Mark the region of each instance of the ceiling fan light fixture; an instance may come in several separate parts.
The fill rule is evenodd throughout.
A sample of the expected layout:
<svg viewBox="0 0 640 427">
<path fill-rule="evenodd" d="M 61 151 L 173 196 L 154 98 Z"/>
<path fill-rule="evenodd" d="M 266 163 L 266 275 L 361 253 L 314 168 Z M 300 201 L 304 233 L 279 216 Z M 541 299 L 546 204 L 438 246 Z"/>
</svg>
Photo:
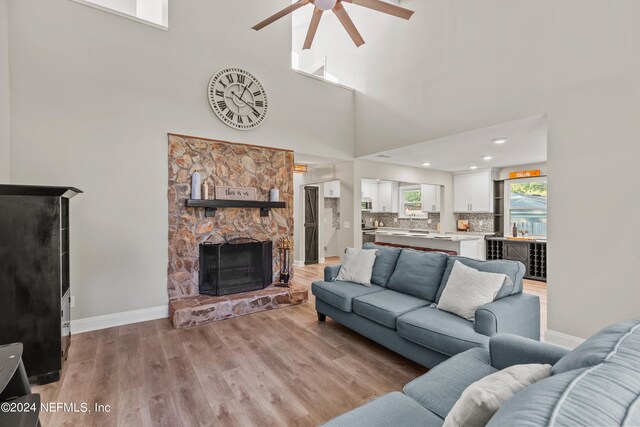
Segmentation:
<svg viewBox="0 0 640 427">
<path fill-rule="evenodd" d="M 315 0 L 314 3 L 317 8 L 322 10 L 325 11 L 333 9 L 335 6 L 337 2 L 337 0 Z"/>
</svg>

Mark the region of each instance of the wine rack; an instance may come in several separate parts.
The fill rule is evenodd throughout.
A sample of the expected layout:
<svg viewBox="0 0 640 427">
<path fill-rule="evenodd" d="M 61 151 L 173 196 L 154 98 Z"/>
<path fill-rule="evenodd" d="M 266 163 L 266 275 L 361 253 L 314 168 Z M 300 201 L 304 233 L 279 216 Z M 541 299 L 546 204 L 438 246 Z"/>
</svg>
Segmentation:
<svg viewBox="0 0 640 427">
<path fill-rule="evenodd" d="M 526 266 L 525 278 L 543 281 L 547 280 L 547 243 L 535 241 L 530 242 L 524 241 L 513 241 L 503 238 L 489 237 L 486 241 L 486 260 L 513 260 L 522 262 Z"/>
</svg>

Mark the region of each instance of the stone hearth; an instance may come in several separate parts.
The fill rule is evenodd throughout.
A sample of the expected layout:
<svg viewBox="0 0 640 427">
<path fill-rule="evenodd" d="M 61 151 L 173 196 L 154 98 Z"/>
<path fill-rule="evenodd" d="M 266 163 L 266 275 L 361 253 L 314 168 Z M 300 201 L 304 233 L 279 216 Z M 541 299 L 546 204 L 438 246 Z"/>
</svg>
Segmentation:
<svg viewBox="0 0 640 427">
<path fill-rule="evenodd" d="M 175 328 L 182 328 L 206 324 L 212 322 L 278 308 L 302 304 L 308 302 L 308 288 L 294 285 L 290 288 L 283 288 L 271 286 L 262 290 L 222 296 L 212 296 L 202 295 L 171 300 L 169 304 L 170 320 Z"/>
</svg>

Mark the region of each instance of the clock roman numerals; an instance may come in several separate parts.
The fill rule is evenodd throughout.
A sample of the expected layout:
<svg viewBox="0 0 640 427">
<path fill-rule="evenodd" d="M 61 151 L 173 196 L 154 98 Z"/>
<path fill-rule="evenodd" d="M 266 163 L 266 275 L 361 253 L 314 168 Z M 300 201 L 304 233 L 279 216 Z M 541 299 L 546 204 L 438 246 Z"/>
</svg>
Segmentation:
<svg viewBox="0 0 640 427">
<path fill-rule="evenodd" d="M 244 70 L 236 68 L 229 68 L 220 71 L 213 76 L 209 83 L 208 93 L 209 101 L 214 112 L 224 123 L 233 128 L 241 130 L 247 130 L 255 128 L 264 121 L 268 107 L 266 94 L 260 82 Z"/>
</svg>

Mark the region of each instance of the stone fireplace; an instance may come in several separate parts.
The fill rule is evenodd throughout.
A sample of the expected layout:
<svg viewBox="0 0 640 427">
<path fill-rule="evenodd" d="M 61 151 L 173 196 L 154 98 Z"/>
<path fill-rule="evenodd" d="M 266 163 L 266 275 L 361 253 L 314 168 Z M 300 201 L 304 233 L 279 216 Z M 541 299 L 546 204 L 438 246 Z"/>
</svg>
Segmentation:
<svg viewBox="0 0 640 427">
<path fill-rule="evenodd" d="M 275 288 L 269 285 L 275 282 L 280 269 L 277 243 L 280 238 L 293 239 L 293 169 L 294 157 L 292 151 L 180 135 L 170 134 L 168 154 L 168 202 L 169 224 L 168 249 L 168 290 L 171 319 L 175 327 L 190 326 L 262 310 L 307 302 L 308 290 L 299 288 Z M 216 253 L 221 248 L 231 249 L 237 238 L 249 242 L 269 242 L 264 258 L 261 273 L 268 272 L 269 277 L 261 283 L 241 283 L 252 268 L 256 272 L 255 267 L 249 266 L 218 265 L 218 272 L 210 271 L 217 276 L 221 272 L 220 268 L 237 268 L 231 280 L 231 288 L 244 293 L 221 292 L 212 290 L 211 281 L 206 282 L 201 292 L 200 265 L 203 252 L 210 256 L 214 248 Z M 204 182 L 211 186 L 250 187 L 256 188 L 258 201 L 269 201 L 269 189 L 280 189 L 280 201 L 285 203 L 285 208 L 271 208 L 267 216 L 260 216 L 260 209 L 233 207 L 218 208 L 213 216 L 205 217 L 205 209 L 186 206 L 186 200 L 191 197 L 191 175 L 198 170 Z"/>
</svg>

